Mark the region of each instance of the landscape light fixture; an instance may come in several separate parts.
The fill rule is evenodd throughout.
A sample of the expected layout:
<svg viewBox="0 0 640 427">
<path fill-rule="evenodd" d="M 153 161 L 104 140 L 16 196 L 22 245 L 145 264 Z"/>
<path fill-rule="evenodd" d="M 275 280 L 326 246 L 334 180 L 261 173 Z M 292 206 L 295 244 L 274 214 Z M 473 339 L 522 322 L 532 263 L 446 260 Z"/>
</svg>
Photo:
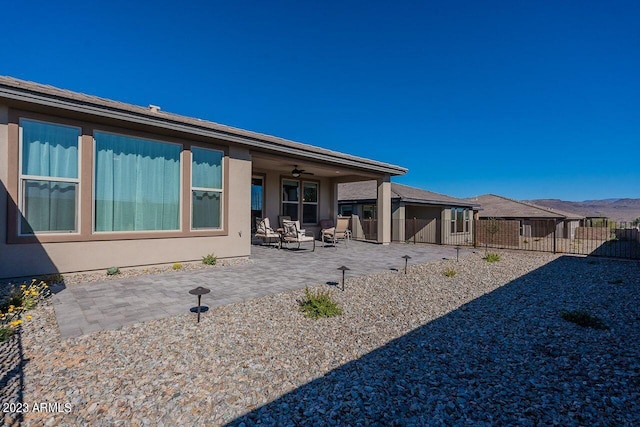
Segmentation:
<svg viewBox="0 0 640 427">
<path fill-rule="evenodd" d="M 404 272 L 405 276 L 407 274 L 407 270 L 408 260 L 412 258 L 408 255 L 405 255 L 401 258 L 405 259 L 405 267 Z"/>
<path fill-rule="evenodd" d="M 195 295 L 196 295 L 198 299 L 197 314 L 197 323 L 201 322 L 200 321 L 201 305 L 201 298 L 203 294 L 206 294 L 210 292 L 210 289 L 205 288 L 200 286 L 196 288 L 189 291 L 190 294 Z"/>
<path fill-rule="evenodd" d="M 349 270 L 351 269 L 345 266 L 342 266 L 337 269 L 342 271 L 342 291 L 346 290 L 345 289 L 345 271 Z"/>
</svg>

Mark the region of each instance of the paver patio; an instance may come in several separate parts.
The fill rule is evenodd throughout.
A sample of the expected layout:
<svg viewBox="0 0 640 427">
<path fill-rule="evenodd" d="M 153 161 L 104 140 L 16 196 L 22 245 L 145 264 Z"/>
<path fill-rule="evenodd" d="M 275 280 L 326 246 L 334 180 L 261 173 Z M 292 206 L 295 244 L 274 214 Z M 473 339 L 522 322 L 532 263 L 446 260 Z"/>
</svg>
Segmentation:
<svg viewBox="0 0 640 427">
<path fill-rule="evenodd" d="M 53 302 L 62 337 L 73 337 L 106 329 L 116 329 L 123 325 L 188 313 L 196 305 L 196 298 L 187 292 L 200 285 L 212 290 L 202 297 L 202 305 L 211 307 L 238 302 L 274 293 L 340 280 L 342 273 L 336 269 L 342 265 L 350 267 L 347 278 L 395 268 L 402 272 L 404 265 L 403 255 L 412 256 L 411 263 L 423 263 L 438 259 L 456 257 L 456 250 L 449 246 L 392 244 L 387 246 L 353 241 L 346 246 L 341 242 L 337 248 L 317 246 L 315 253 L 308 250 L 297 251 L 261 246 L 252 246 L 251 263 L 226 267 L 141 276 L 125 279 L 74 285 L 65 288 L 54 295 Z"/>
</svg>

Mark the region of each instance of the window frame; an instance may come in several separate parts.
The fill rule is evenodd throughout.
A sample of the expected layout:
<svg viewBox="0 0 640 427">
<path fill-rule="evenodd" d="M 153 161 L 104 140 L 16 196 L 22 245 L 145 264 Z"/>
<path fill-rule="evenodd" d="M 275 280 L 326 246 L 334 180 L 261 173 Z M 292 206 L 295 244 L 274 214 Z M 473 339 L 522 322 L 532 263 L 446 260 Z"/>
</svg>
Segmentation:
<svg viewBox="0 0 640 427">
<path fill-rule="evenodd" d="M 301 198 L 302 200 L 301 193 L 301 184 L 300 186 L 302 180 L 289 178 L 282 178 L 280 185 L 280 216 L 285 214 L 284 208 L 283 210 L 285 204 L 290 205 L 294 205 L 297 207 L 298 219 L 299 221 L 301 218 Z M 284 194 L 283 189 L 285 181 L 294 182 L 297 184 L 297 201 L 284 201 Z"/>
<path fill-rule="evenodd" d="M 301 213 L 301 224 L 307 225 L 319 224 L 319 200 L 320 196 L 319 189 L 320 191 L 320 186 L 319 182 L 304 180 L 302 184 L 300 195 Z M 306 202 L 304 199 L 304 194 L 305 184 L 311 184 L 315 186 L 316 196 L 316 202 Z M 304 209 L 305 205 L 310 206 L 315 206 L 315 222 L 304 222 Z"/>
<path fill-rule="evenodd" d="M 316 226 L 319 224 L 320 191 L 321 185 L 320 181 L 287 177 L 282 177 L 280 183 L 280 215 L 284 215 L 284 211 L 283 207 L 285 203 L 291 205 L 297 205 L 298 219 L 301 225 Z M 298 200 L 294 202 L 286 201 L 283 200 L 283 188 L 285 181 L 294 182 L 297 184 L 298 194 Z M 317 202 L 304 202 L 304 184 L 312 184 L 316 186 Z M 304 222 L 304 205 L 316 205 L 316 222 Z"/>
<path fill-rule="evenodd" d="M 111 121 L 97 121 L 69 115 L 59 115 L 10 107 L 8 109 L 7 132 L 8 141 L 7 154 L 7 200 L 6 243 L 10 245 L 17 244 L 30 244 L 108 241 L 162 239 L 229 236 L 229 226 L 230 188 L 236 188 L 230 184 L 230 145 L 220 140 L 215 140 L 192 134 L 170 134 L 159 128 L 145 129 Z M 111 232 L 107 231 L 94 233 L 95 207 L 94 182 L 95 142 L 93 137 L 95 132 L 111 133 L 166 143 L 178 144 L 182 146 L 180 154 L 180 218 L 179 229 L 171 231 L 155 230 Z M 20 119 L 32 120 L 81 129 L 78 157 L 79 161 L 76 214 L 76 232 L 51 232 L 19 235 L 19 223 L 22 217 L 19 207 L 20 194 L 23 190 L 19 184 L 20 165 L 22 161 L 20 154 Z M 190 169 L 190 149 L 193 145 L 218 150 L 224 152 L 223 165 L 223 221 L 220 229 L 204 229 L 190 230 L 190 195 L 188 186 Z"/>
<path fill-rule="evenodd" d="M 93 154 L 92 161 L 92 170 L 91 183 L 92 187 L 91 202 L 91 234 L 96 236 L 105 235 L 123 235 L 140 234 L 178 233 L 182 232 L 183 199 L 184 185 L 183 181 L 184 157 L 185 145 L 181 143 L 169 141 L 153 137 L 143 136 L 133 132 L 129 133 L 124 131 L 106 130 L 101 127 L 94 127 L 91 132 Z M 95 137 L 96 133 L 101 133 L 139 139 L 155 142 L 181 146 L 181 150 L 179 156 L 179 174 L 178 215 L 178 228 L 171 230 L 136 230 L 114 231 L 96 231 L 95 225 L 96 217 L 96 178 L 97 146 Z"/>
<path fill-rule="evenodd" d="M 191 145 L 189 148 L 190 171 L 189 184 L 189 196 L 190 206 L 189 231 L 193 231 L 197 232 L 204 231 L 219 231 L 224 229 L 225 219 L 224 213 L 225 211 L 225 202 L 224 198 L 225 194 L 225 158 L 226 156 L 224 151 L 216 148 L 204 147 L 197 145 Z M 221 186 L 219 189 L 204 187 L 193 187 L 193 148 L 204 150 L 215 151 L 221 153 L 221 160 L 220 164 L 221 168 Z M 193 224 L 193 191 L 217 192 L 220 196 L 220 227 L 193 228 Z M 182 161 L 181 163 L 181 172 L 182 170 Z M 183 146 L 183 152 L 185 151 Z"/>
<path fill-rule="evenodd" d="M 40 236 L 81 235 L 81 196 L 82 186 L 81 182 L 82 170 L 82 142 L 83 130 L 81 126 L 33 118 L 20 115 L 17 120 L 18 128 L 18 202 L 16 220 L 16 231 L 18 237 L 26 238 Z M 77 178 L 70 178 L 49 176 L 31 175 L 23 174 L 23 121 L 28 121 L 63 127 L 73 128 L 78 130 L 77 148 Z M 32 233 L 24 233 L 22 229 L 22 222 L 21 218 L 27 218 L 24 216 L 25 200 L 25 189 L 24 182 L 28 180 L 44 182 L 66 182 L 76 184 L 75 201 L 75 231 L 35 231 Z"/>
<path fill-rule="evenodd" d="M 358 205 L 354 204 L 340 204 L 338 210 L 340 215 L 342 216 L 353 216 L 354 213 L 356 209 L 353 209 Z M 343 211 L 347 210 L 351 212 L 351 214 L 349 215 L 345 215 Z M 344 209 L 347 208 L 349 209 Z"/>
<path fill-rule="evenodd" d="M 466 208 L 456 207 L 450 207 L 450 234 L 458 234 L 469 233 L 470 225 L 470 209 Z M 462 230 L 458 230 L 458 226 L 457 221 L 459 220 L 458 216 L 461 216 Z"/>
</svg>

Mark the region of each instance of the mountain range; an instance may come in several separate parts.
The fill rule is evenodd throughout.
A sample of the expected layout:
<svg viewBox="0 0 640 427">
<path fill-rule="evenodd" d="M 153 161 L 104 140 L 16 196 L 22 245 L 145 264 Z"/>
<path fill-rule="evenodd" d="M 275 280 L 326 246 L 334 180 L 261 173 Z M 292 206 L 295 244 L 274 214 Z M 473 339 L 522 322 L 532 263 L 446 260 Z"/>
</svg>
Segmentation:
<svg viewBox="0 0 640 427">
<path fill-rule="evenodd" d="M 537 205 L 549 208 L 577 214 L 589 217 L 605 217 L 617 221 L 625 221 L 630 222 L 640 217 L 640 198 L 630 199 L 632 198 L 623 198 L 621 199 L 588 200 L 579 202 L 565 201 L 557 199 L 536 199 L 527 201 Z"/>
</svg>

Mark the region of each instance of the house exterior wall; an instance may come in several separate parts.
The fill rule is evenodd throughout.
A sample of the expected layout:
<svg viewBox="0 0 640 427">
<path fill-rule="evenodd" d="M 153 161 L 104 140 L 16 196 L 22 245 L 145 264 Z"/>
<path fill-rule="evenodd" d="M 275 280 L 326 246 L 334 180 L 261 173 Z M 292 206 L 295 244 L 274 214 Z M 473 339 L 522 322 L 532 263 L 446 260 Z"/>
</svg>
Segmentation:
<svg viewBox="0 0 640 427">
<path fill-rule="evenodd" d="M 223 147 L 225 152 L 224 163 L 223 224 L 220 230 L 206 230 L 190 231 L 190 181 L 187 174 L 190 168 L 190 143 L 207 147 L 206 141 L 192 141 L 184 137 L 176 137 L 184 144 L 181 156 L 183 168 L 182 173 L 181 219 L 180 230 L 169 232 L 144 232 L 92 233 L 91 227 L 92 209 L 92 137 L 83 130 L 81 163 L 82 171 L 78 198 L 79 204 L 78 214 L 80 218 L 79 232 L 72 235 L 58 234 L 42 234 L 37 236 L 19 237 L 16 231 L 18 209 L 17 178 L 18 164 L 17 152 L 18 138 L 16 117 L 23 115 L 0 104 L 0 230 L 0 278 L 102 269 L 114 266 L 125 267 L 199 260 L 205 255 L 211 253 L 220 258 L 250 256 L 250 216 L 251 160 L 248 149 L 229 144 Z M 71 118 L 45 117 L 46 121 L 53 123 Z M 177 138 L 160 133 L 154 136 L 161 140 Z M 135 135 L 139 131 L 123 128 L 122 133 Z M 94 124 L 84 122 L 83 129 Z M 95 127 L 105 127 L 103 123 Z"/>
<path fill-rule="evenodd" d="M 451 233 L 451 221 L 452 217 L 451 212 L 451 208 L 446 208 L 442 210 L 442 238 L 440 243 L 449 245 L 468 244 L 473 244 L 473 229 L 474 225 L 473 216 L 473 211 L 469 209 L 468 212 L 468 217 L 467 231 Z"/>
</svg>

